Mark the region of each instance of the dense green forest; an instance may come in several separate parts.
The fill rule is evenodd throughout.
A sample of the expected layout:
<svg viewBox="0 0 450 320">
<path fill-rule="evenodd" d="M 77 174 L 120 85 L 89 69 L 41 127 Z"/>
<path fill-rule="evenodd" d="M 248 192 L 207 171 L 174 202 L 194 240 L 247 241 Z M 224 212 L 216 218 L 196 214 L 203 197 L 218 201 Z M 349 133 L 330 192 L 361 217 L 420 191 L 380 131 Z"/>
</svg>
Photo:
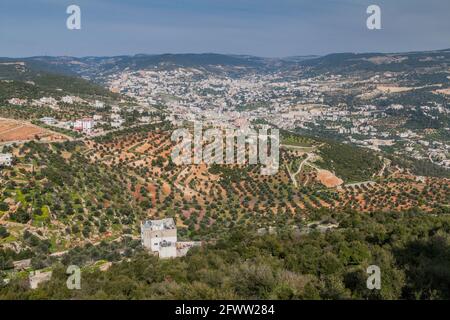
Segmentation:
<svg viewBox="0 0 450 320">
<path fill-rule="evenodd" d="M 65 265 L 61 263 L 55 268 L 52 280 L 33 291 L 27 289 L 26 280 L 17 279 L 0 289 L 0 299 L 230 299 L 450 299 L 450 217 L 446 215 L 434 215 L 411 211 L 403 213 L 383 213 L 363 214 L 354 212 L 336 213 L 323 211 L 314 218 L 329 220 L 336 220 L 340 225 L 337 230 L 325 232 L 314 231 L 304 234 L 280 229 L 277 235 L 257 235 L 254 230 L 237 229 L 222 239 L 191 251 L 186 257 L 169 260 L 160 260 L 142 251 L 137 251 L 129 258 L 115 264 L 106 272 L 93 269 L 82 271 L 82 290 L 67 290 L 66 283 Z M 370 265 L 378 265 L 381 270 L 381 290 L 368 290 L 366 286 L 367 275 L 366 268 Z M 74 261 L 69 257 L 64 261 L 67 265 Z"/>
<path fill-rule="evenodd" d="M 326 145 L 319 150 L 323 160 L 321 164 L 323 167 L 333 171 L 340 177 L 347 181 L 362 181 L 370 179 L 374 173 L 380 170 L 382 166 L 382 161 L 378 158 L 377 154 L 370 150 L 353 146 L 351 145 L 343 144 L 331 141 L 327 141 Z"/>
</svg>

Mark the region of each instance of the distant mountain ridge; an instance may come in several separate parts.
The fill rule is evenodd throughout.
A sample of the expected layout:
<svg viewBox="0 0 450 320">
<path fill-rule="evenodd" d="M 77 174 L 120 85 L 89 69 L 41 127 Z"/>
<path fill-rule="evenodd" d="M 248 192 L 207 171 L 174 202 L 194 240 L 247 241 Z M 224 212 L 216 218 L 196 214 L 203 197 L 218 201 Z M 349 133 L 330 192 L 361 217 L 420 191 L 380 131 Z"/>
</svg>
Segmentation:
<svg viewBox="0 0 450 320">
<path fill-rule="evenodd" d="M 299 62 L 301 66 L 309 68 L 318 73 L 328 72 L 333 73 L 349 73 L 357 71 L 372 71 L 377 72 L 390 71 L 394 72 L 403 71 L 416 71 L 422 68 L 440 68 L 450 66 L 450 49 L 439 50 L 418 52 L 394 53 L 336 53 Z"/>
<path fill-rule="evenodd" d="M 55 68 L 51 68 L 52 65 L 41 67 L 37 61 L 15 61 L 7 59 L 0 59 L 0 102 L 4 101 L 17 96 L 30 98 L 44 95 L 57 96 L 68 94 L 95 97 L 111 97 L 115 95 L 105 88 L 101 86 L 79 77 L 76 72 Z"/>
<path fill-rule="evenodd" d="M 394 72 L 412 70 L 423 68 L 444 68 L 450 66 L 450 49 L 428 51 L 399 53 L 335 53 L 322 56 L 296 56 L 281 58 L 267 58 L 248 55 L 219 54 L 213 53 L 194 54 L 190 53 L 176 54 L 141 54 L 106 57 L 54 57 L 46 56 L 22 58 L 0 58 L 0 63 L 23 62 L 31 69 L 39 71 L 75 76 L 80 76 L 87 79 L 98 80 L 107 75 L 125 70 L 192 68 L 197 68 L 213 72 L 223 72 L 229 75 L 251 72 L 268 72 L 284 70 L 295 70 L 302 69 L 312 74 L 331 73 L 346 73 L 371 71 L 376 72 L 390 71 Z"/>
<path fill-rule="evenodd" d="M 271 59 L 249 56 L 228 55 L 208 53 L 203 54 L 167 54 L 153 55 L 139 54 L 132 56 L 98 57 L 85 57 L 81 58 L 69 57 L 33 57 L 17 59 L 9 58 L 0 58 L 0 63 L 5 62 L 24 62 L 31 68 L 42 71 L 59 73 L 69 75 L 76 75 L 88 78 L 96 78 L 97 76 L 122 71 L 126 69 L 137 70 L 159 68 L 166 69 L 182 67 L 185 68 L 201 68 L 213 71 L 217 71 L 221 68 L 237 69 L 241 68 L 255 70 L 267 70 L 273 66 L 279 67 L 282 60 L 276 59 Z"/>
</svg>

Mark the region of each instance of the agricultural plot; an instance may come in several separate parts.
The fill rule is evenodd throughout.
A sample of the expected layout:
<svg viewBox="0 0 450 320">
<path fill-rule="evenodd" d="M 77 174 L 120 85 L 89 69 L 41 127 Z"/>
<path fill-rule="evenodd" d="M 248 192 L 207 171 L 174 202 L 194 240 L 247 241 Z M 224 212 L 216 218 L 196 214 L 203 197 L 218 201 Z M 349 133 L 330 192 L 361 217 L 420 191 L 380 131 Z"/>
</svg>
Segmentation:
<svg viewBox="0 0 450 320">
<path fill-rule="evenodd" d="M 8 119 L 0 118 L 0 143 L 17 142 L 27 141 L 31 140 L 52 141 L 59 141 L 64 140 L 67 138 L 61 134 L 57 134 L 50 131 L 31 124 L 27 122 Z"/>
<path fill-rule="evenodd" d="M 175 218 L 181 239 L 215 239 L 237 226 L 256 228 L 300 225 L 321 209 L 336 213 L 352 210 L 367 213 L 385 211 L 398 212 L 408 210 L 427 212 L 446 212 L 449 202 L 449 179 L 426 177 L 422 179 L 396 167 L 386 166 L 376 181 L 350 181 L 325 168 L 320 153 L 331 159 L 334 155 L 321 152 L 324 147 L 318 146 L 312 153 L 303 150 L 280 148 L 280 170 L 274 176 L 262 176 L 258 165 L 190 165 L 176 166 L 171 160 L 170 154 L 175 144 L 170 140 L 170 131 L 149 129 L 101 139 L 60 143 L 44 143 L 28 142 L 11 150 L 17 160 L 15 165 L 2 171 L 4 189 L 0 199 L 6 209 L 0 213 L 0 221 L 11 231 L 3 246 L 29 246 L 23 238 L 23 230 L 42 234 L 51 241 L 47 247 L 50 252 L 66 250 L 74 246 L 120 238 L 124 233 L 139 236 L 139 224 L 142 219 L 171 217 Z"/>
</svg>

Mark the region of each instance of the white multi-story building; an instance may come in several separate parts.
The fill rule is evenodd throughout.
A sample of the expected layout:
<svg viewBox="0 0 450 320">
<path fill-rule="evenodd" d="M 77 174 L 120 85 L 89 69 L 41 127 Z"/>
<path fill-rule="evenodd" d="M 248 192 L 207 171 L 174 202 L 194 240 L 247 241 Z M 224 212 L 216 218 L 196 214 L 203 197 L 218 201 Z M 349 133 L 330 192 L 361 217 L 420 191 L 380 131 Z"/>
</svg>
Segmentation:
<svg viewBox="0 0 450 320">
<path fill-rule="evenodd" d="M 141 236 L 142 246 L 159 255 L 159 259 L 181 257 L 187 254 L 188 251 L 193 247 L 201 246 L 202 243 L 198 241 L 178 242 L 177 239 L 177 229 L 173 217 L 160 220 L 148 220 L 141 223 Z"/>
<path fill-rule="evenodd" d="M 86 133 L 90 133 L 94 127 L 95 123 L 95 121 L 91 118 L 83 118 L 85 119 L 80 119 L 75 121 L 74 125 L 74 129 L 80 131 L 82 131 Z"/>
<path fill-rule="evenodd" d="M 12 154 L 8 153 L 1 153 L 0 156 L 0 166 L 11 166 L 12 164 L 13 157 Z"/>
<path fill-rule="evenodd" d="M 103 102 L 96 100 L 94 104 L 94 107 L 99 109 L 104 108 L 105 104 Z"/>
<path fill-rule="evenodd" d="M 142 244 L 145 248 L 149 249 L 153 252 L 158 253 L 160 258 L 171 258 L 177 256 L 177 231 L 175 223 L 172 217 L 167 219 L 157 220 L 148 220 L 141 223 L 141 238 Z"/>
</svg>

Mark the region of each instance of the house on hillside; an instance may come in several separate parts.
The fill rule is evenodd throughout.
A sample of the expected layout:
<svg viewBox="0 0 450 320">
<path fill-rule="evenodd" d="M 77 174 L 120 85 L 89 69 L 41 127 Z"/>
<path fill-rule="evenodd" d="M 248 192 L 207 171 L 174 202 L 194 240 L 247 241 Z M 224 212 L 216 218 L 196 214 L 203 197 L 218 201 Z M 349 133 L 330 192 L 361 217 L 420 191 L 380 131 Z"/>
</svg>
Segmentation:
<svg viewBox="0 0 450 320">
<path fill-rule="evenodd" d="M 157 252 L 161 258 L 165 258 L 176 257 L 177 228 L 172 217 L 167 219 L 157 220 L 148 220 L 141 224 L 141 234 L 142 244 L 145 248 L 149 249 L 153 252 Z"/>
<path fill-rule="evenodd" d="M 85 103 L 85 101 L 81 98 L 77 96 L 65 96 L 61 98 L 61 102 L 68 104 L 83 103 Z"/>
<path fill-rule="evenodd" d="M 161 259 L 168 258 L 173 258 L 183 256 L 187 253 L 189 249 L 195 246 L 200 246 L 202 242 L 177 242 L 177 229 L 173 218 L 166 218 L 168 219 L 156 220 L 148 220 L 141 223 L 141 241 L 143 246 L 159 256 Z"/>
<path fill-rule="evenodd" d="M 27 99 L 13 98 L 12 98 L 8 100 L 8 103 L 12 105 L 18 106 L 22 106 L 26 104 L 27 103 Z"/>
<path fill-rule="evenodd" d="M 0 153 L 0 166 L 7 167 L 12 166 L 13 157 L 12 154 L 8 153 Z"/>
<path fill-rule="evenodd" d="M 125 122 L 125 121 L 121 116 L 120 114 L 115 114 L 115 113 L 110 115 L 111 122 L 110 123 L 111 127 L 116 128 L 120 128 Z"/>
<path fill-rule="evenodd" d="M 104 102 L 96 100 L 93 105 L 94 107 L 95 108 L 100 109 L 104 108 L 105 105 Z"/>
<path fill-rule="evenodd" d="M 47 125 L 54 125 L 58 122 L 57 121 L 55 118 L 51 117 L 45 117 L 38 119 L 43 123 Z"/>
</svg>

